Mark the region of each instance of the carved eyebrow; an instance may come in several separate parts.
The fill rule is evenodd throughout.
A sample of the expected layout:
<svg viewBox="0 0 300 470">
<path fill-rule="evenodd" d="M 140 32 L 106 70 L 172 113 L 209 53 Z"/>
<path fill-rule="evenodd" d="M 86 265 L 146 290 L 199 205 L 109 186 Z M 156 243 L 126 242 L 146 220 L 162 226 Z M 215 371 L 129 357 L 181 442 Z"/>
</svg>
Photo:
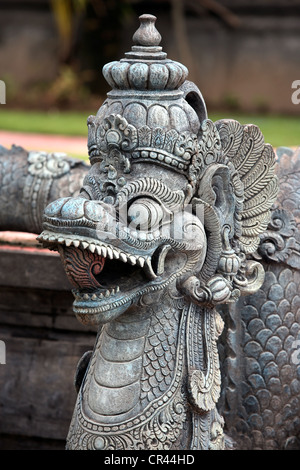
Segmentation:
<svg viewBox="0 0 300 470">
<path fill-rule="evenodd" d="M 132 182 L 123 187 L 119 192 L 117 198 L 117 203 L 121 204 L 127 202 L 134 196 L 138 194 L 148 195 L 156 198 L 164 204 L 171 210 L 176 208 L 184 204 L 185 198 L 185 193 L 181 190 L 174 191 L 172 190 L 160 180 L 153 178 L 147 177 Z"/>
</svg>

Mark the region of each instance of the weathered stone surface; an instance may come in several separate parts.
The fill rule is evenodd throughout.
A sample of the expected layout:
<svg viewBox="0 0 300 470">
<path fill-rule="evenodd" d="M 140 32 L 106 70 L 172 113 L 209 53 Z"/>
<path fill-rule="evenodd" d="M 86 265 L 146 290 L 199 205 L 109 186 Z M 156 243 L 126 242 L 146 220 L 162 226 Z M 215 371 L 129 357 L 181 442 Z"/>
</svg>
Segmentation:
<svg viewBox="0 0 300 470">
<path fill-rule="evenodd" d="M 67 449 L 189 449 L 225 449 L 224 423 L 216 408 L 222 387 L 216 341 L 223 329 L 223 320 L 213 307 L 236 301 L 240 295 L 256 292 L 264 281 L 263 267 L 256 261 L 246 259 L 260 244 L 260 236 L 267 227 L 272 203 L 277 195 L 277 180 L 274 174 L 274 153 L 256 126 L 243 126 L 234 120 L 221 120 L 215 124 L 207 118 L 206 107 L 201 93 L 193 83 L 187 81 L 187 68 L 170 60 L 159 45 L 160 36 L 155 27 L 156 17 L 142 14 L 140 27 L 134 36 L 135 44 L 120 62 L 115 61 L 105 66 L 103 72 L 112 89 L 96 115 L 88 118 L 88 143 L 91 166 L 78 197 L 66 198 L 51 204 L 44 211 L 44 230 L 38 239 L 60 253 L 65 270 L 74 288 L 74 313 L 83 324 L 99 325 L 101 329 L 85 376 L 80 387 L 67 442 Z M 255 391 L 265 387 L 271 371 L 263 375 L 258 363 L 263 347 L 250 341 L 246 348 L 253 359 L 248 383 Z M 258 401 L 254 394 L 247 402 L 247 409 L 253 412 L 249 424 L 263 429 L 263 418 L 258 413 Z M 251 334 L 256 335 L 264 326 L 254 306 L 247 311 Z M 276 356 L 282 346 L 281 338 L 272 336 L 265 339 L 267 351 Z M 270 275 L 270 301 L 282 300 L 282 287 L 273 283 Z M 122 359 L 125 339 L 131 342 Z M 114 341 L 109 338 L 112 330 Z"/>
</svg>

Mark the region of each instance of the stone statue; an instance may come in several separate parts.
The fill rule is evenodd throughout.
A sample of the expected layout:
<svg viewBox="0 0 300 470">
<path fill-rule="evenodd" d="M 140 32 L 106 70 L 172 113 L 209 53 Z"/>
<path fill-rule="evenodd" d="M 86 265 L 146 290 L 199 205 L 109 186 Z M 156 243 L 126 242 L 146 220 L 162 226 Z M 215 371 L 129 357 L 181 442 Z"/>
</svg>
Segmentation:
<svg viewBox="0 0 300 470">
<path fill-rule="evenodd" d="M 44 245 L 59 251 L 67 274 L 74 288 L 74 311 L 79 321 L 100 326 L 93 352 L 84 356 L 77 367 L 78 398 L 67 440 L 67 449 L 225 449 L 227 440 L 224 434 L 224 420 L 216 408 L 222 390 L 217 341 L 223 329 L 223 320 L 216 306 L 236 302 L 240 296 L 256 292 L 264 281 L 264 270 L 259 260 L 251 259 L 270 220 L 270 209 L 277 196 L 278 184 L 274 171 L 275 161 L 272 147 L 265 143 L 260 130 L 254 125 L 244 125 L 232 120 L 222 120 L 214 123 L 207 118 L 205 103 L 198 88 L 187 80 L 188 71 L 184 66 L 169 59 L 160 46 L 161 37 L 155 27 L 155 17 L 142 14 L 140 27 L 133 37 L 134 46 L 124 59 L 106 65 L 102 72 L 112 89 L 96 115 L 88 119 L 88 144 L 91 167 L 84 180 L 79 197 L 62 197 L 48 205 L 44 212 L 43 232 L 38 238 Z"/>
</svg>

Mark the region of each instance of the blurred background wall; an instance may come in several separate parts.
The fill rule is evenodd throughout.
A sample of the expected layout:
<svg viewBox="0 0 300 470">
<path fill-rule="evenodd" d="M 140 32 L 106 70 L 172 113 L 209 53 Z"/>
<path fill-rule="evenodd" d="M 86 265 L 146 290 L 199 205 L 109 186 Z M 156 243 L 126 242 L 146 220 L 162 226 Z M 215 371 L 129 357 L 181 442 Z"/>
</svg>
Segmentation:
<svg viewBox="0 0 300 470">
<path fill-rule="evenodd" d="M 119 59 L 131 46 L 131 38 L 138 25 L 138 14 L 151 13 L 158 17 L 157 27 L 163 38 L 162 44 L 169 57 L 185 64 L 190 69 L 190 78 L 199 86 L 210 109 L 230 108 L 236 110 L 262 112 L 299 113 L 298 107 L 293 104 L 291 98 L 293 81 L 300 79 L 300 0 L 162 0 L 0 0 L 0 78 L 6 82 L 9 106 L 47 107 L 51 106 L 88 108 L 93 97 L 103 97 L 108 89 L 101 73 L 102 66 L 109 61 Z"/>
</svg>

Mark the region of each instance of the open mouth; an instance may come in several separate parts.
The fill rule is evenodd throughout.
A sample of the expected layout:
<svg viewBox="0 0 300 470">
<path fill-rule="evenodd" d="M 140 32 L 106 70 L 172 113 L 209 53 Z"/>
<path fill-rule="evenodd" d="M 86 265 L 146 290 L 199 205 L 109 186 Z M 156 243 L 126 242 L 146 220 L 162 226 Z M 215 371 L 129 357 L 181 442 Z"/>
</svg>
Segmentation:
<svg viewBox="0 0 300 470">
<path fill-rule="evenodd" d="M 162 280 L 160 276 L 165 272 L 165 258 L 171 247 L 167 244 L 160 247 L 150 256 L 142 256 L 126 253 L 118 248 L 94 239 L 77 235 L 68 235 L 45 230 L 38 238 L 45 247 L 60 252 L 66 273 L 73 287 L 72 291 L 75 298 L 73 305 L 74 313 L 85 314 L 100 313 L 129 304 L 138 296 L 147 291 L 150 285 L 155 288 L 155 284 L 161 284 Z"/>
</svg>

